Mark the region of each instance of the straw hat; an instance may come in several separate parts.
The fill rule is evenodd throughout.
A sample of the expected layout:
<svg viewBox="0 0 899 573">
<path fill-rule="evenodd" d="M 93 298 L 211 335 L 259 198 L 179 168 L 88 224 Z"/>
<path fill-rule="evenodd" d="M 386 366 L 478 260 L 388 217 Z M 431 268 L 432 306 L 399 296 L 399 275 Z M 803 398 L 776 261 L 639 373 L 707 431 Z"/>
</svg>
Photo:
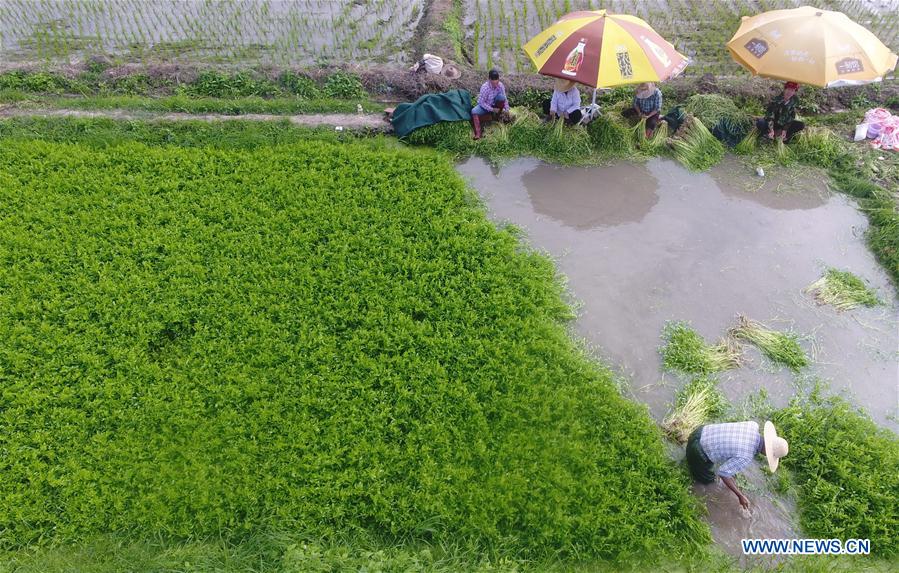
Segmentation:
<svg viewBox="0 0 899 573">
<path fill-rule="evenodd" d="M 656 87 L 654 83 L 650 82 L 645 82 L 638 85 L 636 92 L 636 96 L 639 98 L 645 98 L 651 96 L 655 93 Z"/>
<path fill-rule="evenodd" d="M 787 455 L 789 450 L 787 441 L 781 437 L 777 436 L 775 428 L 771 421 L 766 421 L 764 427 L 764 440 L 765 454 L 771 471 L 774 472 L 778 469 L 779 459 Z"/>
<path fill-rule="evenodd" d="M 560 92 L 566 92 L 575 86 L 575 82 L 571 80 L 568 80 L 560 78 L 555 78 L 554 90 Z"/>
<path fill-rule="evenodd" d="M 457 79 L 462 76 L 461 72 L 457 66 L 451 63 L 449 63 L 444 65 L 441 71 L 441 74 L 446 77 L 452 79 Z"/>
</svg>

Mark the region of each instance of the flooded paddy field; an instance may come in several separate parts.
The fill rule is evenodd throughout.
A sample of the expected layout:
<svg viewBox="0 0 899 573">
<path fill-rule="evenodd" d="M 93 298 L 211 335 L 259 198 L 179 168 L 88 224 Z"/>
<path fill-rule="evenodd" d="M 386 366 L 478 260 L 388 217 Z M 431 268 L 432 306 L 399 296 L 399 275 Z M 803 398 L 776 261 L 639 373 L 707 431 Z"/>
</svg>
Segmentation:
<svg viewBox="0 0 899 573">
<path fill-rule="evenodd" d="M 796 331 L 812 364 L 798 374 L 771 364 L 750 346 L 747 365 L 721 374 L 721 388 L 732 402 L 737 402 L 764 388 L 775 406 L 785 405 L 797 388 L 815 377 L 827 381 L 834 392 L 844 391 L 880 423 L 897 431 L 899 344 L 899 310 L 889 278 L 864 244 L 865 218 L 845 196 L 829 193 L 823 180 L 778 181 L 774 178 L 760 179 L 734 158 L 702 174 L 691 173 L 673 161 L 662 159 L 592 168 L 563 168 L 529 160 L 517 160 L 496 171 L 479 159 L 471 159 L 458 168 L 486 200 L 493 218 L 522 227 L 530 244 L 555 259 L 579 308 L 576 330 L 624 375 L 631 393 L 649 406 L 655 419 L 663 418 L 680 384 L 676 376 L 663 372 L 659 351 L 661 330 L 668 321 L 686 320 L 709 342 L 724 336 L 739 312 L 778 330 Z M 870 282 L 884 305 L 841 312 L 819 304 L 802 291 L 821 276 L 826 266 L 848 270 Z"/>
<path fill-rule="evenodd" d="M 631 14 L 642 18 L 681 52 L 693 60 L 684 74 L 710 73 L 728 75 L 738 73 L 740 69 L 731 59 L 724 45 L 739 27 L 741 17 L 775 9 L 800 7 L 808 3 L 797 0 L 780 0 L 766 1 L 744 0 L 512 0 L 505 2 L 491 2 L 487 0 L 466 0 L 465 21 L 468 40 L 472 48 L 472 59 L 485 68 L 497 66 L 508 71 L 530 71 L 531 65 L 520 47 L 530 39 L 569 11 L 605 9 L 615 13 Z M 841 11 L 870 30 L 895 51 L 899 46 L 899 0 L 823 0 L 813 4 L 819 8 Z"/>
<path fill-rule="evenodd" d="M 423 0 L 32 0 L 4 0 L 0 5 L 0 57 L 7 62 L 23 61 L 62 62 L 82 60 L 94 53 L 111 54 L 129 61 L 162 60 L 181 62 L 196 61 L 243 63 L 297 64 L 370 62 L 404 64 L 406 60 L 405 47 L 413 35 L 423 13 Z"/>
<path fill-rule="evenodd" d="M 499 224 L 512 224 L 522 229 L 526 242 L 553 257 L 578 308 L 574 331 L 621 375 L 625 392 L 646 403 L 657 422 L 665 417 L 685 379 L 662 371 L 660 334 L 667 321 L 686 320 L 708 341 L 716 341 L 734 326 L 739 312 L 779 330 L 796 332 L 812 364 L 797 374 L 772 364 L 753 348 L 747 348 L 745 366 L 719 374 L 719 387 L 737 410 L 764 390 L 773 406 L 780 407 L 815 378 L 826 382 L 830 392 L 843 393 L 880 423 L 896 432 L 899 397 L 899 309 L 890 279 L 864 244 L 867 221 L 847 197 L 828 192 L 823 172 L 795 178 L 785 171 L 762 179 L 737 159 L 730 158 L 707 174 L 690 173 L 673 161 L 662 159 L 589 168 L 561 168 L 529 159 L 514 161 L 497 170 L 480 159 L 470 159 L 457 168 L 485 200 L 491 217 Z M 720 484 L 694 487 L 708 507 L 710 525 L 719 547 L 740 556 L 740 539 L 750 537 L 783 538 L 799 536 L 794 503 L 770 492 L 763 472 L 754 466 L 744 477 L 755 508 L 751 516 L 743 513 L 732 493 Z M 826 266 L 849 270 L 869 282 L 884 304 L 842 312 L 818 304 L 802 291 L 821 276 Z M 683 458 L 683 449 L 672 446 L 673 457 Z"/>
</svg>

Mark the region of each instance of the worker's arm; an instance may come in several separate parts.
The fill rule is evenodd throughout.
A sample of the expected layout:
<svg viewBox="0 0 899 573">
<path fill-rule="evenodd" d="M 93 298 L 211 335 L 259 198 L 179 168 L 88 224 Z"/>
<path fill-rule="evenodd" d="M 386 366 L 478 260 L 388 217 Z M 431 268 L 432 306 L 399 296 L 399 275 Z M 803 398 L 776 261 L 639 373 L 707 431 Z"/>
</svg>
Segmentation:
<svg viewBox="0 0 899 573">
<path fill-rule="evenodd" d="M 765 119 L 766 123 L 768 127 L 768 137 L 773 140 L 774 136 L 774 117 L 777 109 L 778 103 L 776 98 L 768 106 L 766 110 Z"/>
<path fill-rule="evenodd" d="M 741 505 L 744 509 L 749 510 L 750 506 L 749 500 L 742 492 L 736 484 L 735 480 L 731 477 L 727 476 L 721 476 L 722 480 L 725 484 L 737 497 Z"/>
<path fill-rule="evenodd" d="M 717 473 L 725 484 L 737 497 L 741 505 L 748 510 L 750 505 L 747 497 L 743 494 L 734 481 L 734 476 L 741 471 L 753 463 L 752 458 L 746 457 L 733 457 L 721 464 L 717 471 Z"/>
<path fill-rule="evenodd" d="M 481 87 L 477 101 L 478 105 L 483 109 L 491 113 L 495 111 L 495 109 L 493 106 L 493 102 L 490 97 L 490 93 L 489 89 L 486 83 Z"/>
<path fill-rule="evenodd" d="M 552 120 L 559 116 L 559 92 L 554 90 L 551 100 L 549 116 Z"/>
</svg>

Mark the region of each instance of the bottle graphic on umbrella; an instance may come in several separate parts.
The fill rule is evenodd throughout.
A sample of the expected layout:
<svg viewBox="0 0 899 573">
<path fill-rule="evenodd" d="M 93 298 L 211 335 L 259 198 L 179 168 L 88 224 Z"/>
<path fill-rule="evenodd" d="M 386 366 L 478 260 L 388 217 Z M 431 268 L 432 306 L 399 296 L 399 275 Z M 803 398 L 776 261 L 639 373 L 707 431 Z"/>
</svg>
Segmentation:
<svg viewBox="0 0 899 573">
<path fill-rule="evenodd" d="M 579 68 L 584 59 L 584 51 L 586 42 L 586 38 L 581 38 L 580 41 L 574 49 L 573 48 L 567 57 L 561 73 L 570 76 L 576 76 Z"/>
</svg>

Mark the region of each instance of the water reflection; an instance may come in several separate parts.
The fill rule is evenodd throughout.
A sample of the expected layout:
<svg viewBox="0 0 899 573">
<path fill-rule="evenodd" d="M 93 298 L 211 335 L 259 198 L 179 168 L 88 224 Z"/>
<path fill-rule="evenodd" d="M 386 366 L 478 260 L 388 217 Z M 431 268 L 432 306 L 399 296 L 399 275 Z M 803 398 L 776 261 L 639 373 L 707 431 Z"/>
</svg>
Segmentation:
<svg viewBox="0 0 899 573">
<path fill-rule="evenodd" d="M 549 217 L 569 227 L 582 230 L 605 226 L 613 226 L 642 220 L 658 202 L 658 182 L 644 164 L 624 163 L 604 168 L 600 177 L 596 169 L 582 168 L 564 168 L 543 164 L 526 173 L 521 179 L 536 212 Z"/>
</svg>

